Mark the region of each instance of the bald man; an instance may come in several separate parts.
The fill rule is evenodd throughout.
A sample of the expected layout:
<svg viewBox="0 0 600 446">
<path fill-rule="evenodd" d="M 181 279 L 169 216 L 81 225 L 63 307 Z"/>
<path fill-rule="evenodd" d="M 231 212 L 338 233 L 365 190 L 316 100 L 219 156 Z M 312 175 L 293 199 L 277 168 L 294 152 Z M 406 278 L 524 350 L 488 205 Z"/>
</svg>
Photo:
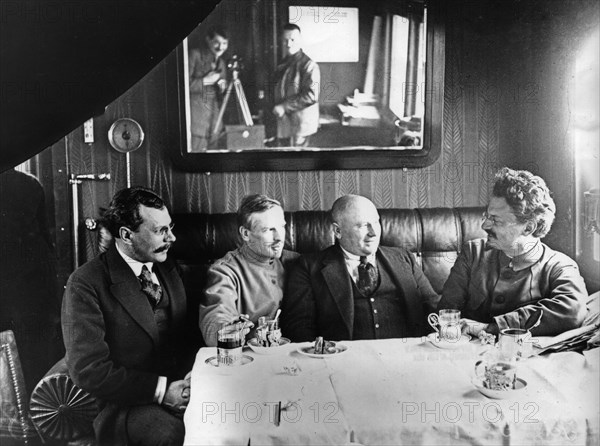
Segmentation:
<svg viewBox="0 0 600 446">
<path fill-rule="evenodd" d="M 426 320 L 427 314 L 434 309 L 439 298 L 409 252 L 401 248 L 380 246 L 381 228 L 378 211 L 372 202 L 365 197 L 354 195 L 346 195 L 336 200 L 331 211 L 336 244 L 318 253 L 303 256 L 290 273 L 282 305 L 281 326 L 283 335 L 294 342 L 311 341 L 318 335 L 328 340 L 356 340 L 413 337 L 425 335 L 430 330 Z"/>
</svg>

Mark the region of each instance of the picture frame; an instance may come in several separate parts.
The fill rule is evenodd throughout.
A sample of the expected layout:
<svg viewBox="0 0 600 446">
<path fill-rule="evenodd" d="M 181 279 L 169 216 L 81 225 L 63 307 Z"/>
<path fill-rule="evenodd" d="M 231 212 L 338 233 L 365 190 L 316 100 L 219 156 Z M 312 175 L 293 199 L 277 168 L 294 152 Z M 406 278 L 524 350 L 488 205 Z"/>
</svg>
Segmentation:
<svg viewBox="0 0 600 446">
<path fill-rule="evenodd" d="M 174 143 L 170 145 L 171 158 L 175 167 L 185 171 L 198 172 L 275 171 L 413 168 L 424 167 L 432 164 L 441 154 L 444 87 L 445 32 L 438 2 L 425 5 L 420 2 L 425 11 L 425 56 L 424 73 L 425 83 L 417 88 L 423 101 L 423 112 L 421 146 L 407 147 L 392 145 L 345 144 L 338 147 L 247 147 L 241 146 L 220 148 L 198 152 L 190 151 L 190 122 L 189 79 L 187 55 L 188 49 L 187 42 L 182 42 L 169 60 L 167 66 L 169 83 L 167 103 L 169 115 L 169 127 Z M 311 4 L 311 0 L 287 0 L 276 6 L 279 15 L 285 15 L 291 3 Z M 346 7 L 360 6 L 367 3 L 361 0 L 344 1 L 330 0 L 325 5 L 342 5 Z M 276 63 L 279 53 L 271 55 L 271 63 Z M 321 86 L 321 94 L 327 94 L 327 86 Z M 342 129 L 344 133 L 350 133 L 347 127 Z M 254 10 L 250 22 L 254 24 Z M 274 38 L 272 44 L 278 46 Z M 255 36 L 254 41 L 260 40 Z"/>
</svg>

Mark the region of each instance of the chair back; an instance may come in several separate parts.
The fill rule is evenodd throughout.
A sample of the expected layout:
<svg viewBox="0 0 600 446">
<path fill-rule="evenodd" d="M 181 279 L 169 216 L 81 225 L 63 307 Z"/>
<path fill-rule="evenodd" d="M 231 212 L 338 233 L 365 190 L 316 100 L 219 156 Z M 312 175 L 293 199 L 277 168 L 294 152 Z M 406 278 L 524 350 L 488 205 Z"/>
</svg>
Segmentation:
<svg viewBox="0 0 600 446">
<path fill-rule="evenodd" d="M 11 330 L 0 332 L 0 446 L 30 444 L 39 438 L 29 418 L 27 393 L 18 351 L 14 334 Z"/>
</svg>

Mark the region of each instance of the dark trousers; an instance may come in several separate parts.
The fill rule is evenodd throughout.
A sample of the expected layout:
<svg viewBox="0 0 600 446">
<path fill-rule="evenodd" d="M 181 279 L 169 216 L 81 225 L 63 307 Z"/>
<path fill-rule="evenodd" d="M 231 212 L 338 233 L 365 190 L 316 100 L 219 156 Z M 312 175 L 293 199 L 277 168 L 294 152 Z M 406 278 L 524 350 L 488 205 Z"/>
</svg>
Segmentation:
<svg viewBox="0 0 600 446">
<path fill-rule="evenodd" d="M 129 409 L 127 419 L 127 433 L 130 445 L 135 446 L 179 446 L 183 445 L 185 432 L 183 419 L 173 414 L 157 404 L 134 406 Z"/>
</svg>

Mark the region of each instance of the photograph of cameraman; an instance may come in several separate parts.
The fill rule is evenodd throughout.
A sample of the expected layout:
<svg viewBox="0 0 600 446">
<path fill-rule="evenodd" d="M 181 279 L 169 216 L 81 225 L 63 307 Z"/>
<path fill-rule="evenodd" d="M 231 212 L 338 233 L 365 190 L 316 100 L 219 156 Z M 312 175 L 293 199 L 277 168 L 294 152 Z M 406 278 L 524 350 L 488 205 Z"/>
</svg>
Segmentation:
<svg viewBox="0 0 600 446">
<path fill-rule="evenodd" d="M 215 129 L 222 100 L 222 94 L 227 84 L 227 64 L 223 56 L 227 49 L 229 44 L 227 33 L 224 28 L 215 26 L 208 29 L 201 48 L 190 48 L 189 53 L 190 110 L 192 143 L 191 152 L 205 151 L 211 146 L 216 144 L 216 137 L 220 133 L 220 128 Z"/>
</svg>

